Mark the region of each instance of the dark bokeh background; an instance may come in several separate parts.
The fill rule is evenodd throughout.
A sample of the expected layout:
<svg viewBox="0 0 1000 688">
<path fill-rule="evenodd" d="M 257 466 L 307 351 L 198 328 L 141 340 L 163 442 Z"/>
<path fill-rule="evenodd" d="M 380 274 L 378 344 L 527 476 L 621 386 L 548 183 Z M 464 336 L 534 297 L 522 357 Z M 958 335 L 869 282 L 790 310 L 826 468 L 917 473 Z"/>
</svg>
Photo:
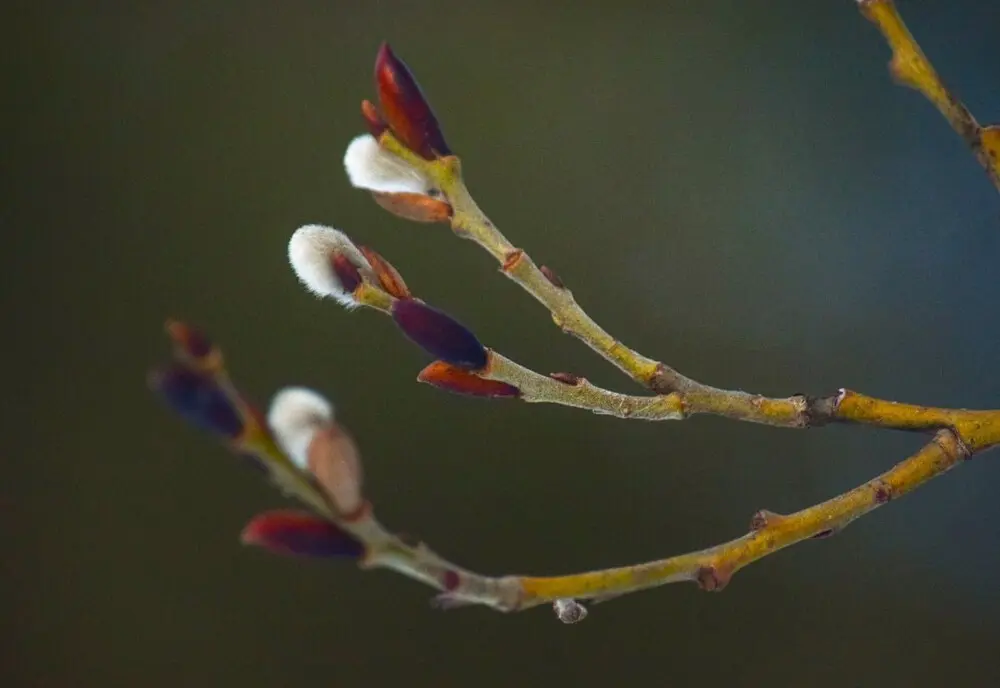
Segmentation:
<svg viewBox="0 0 1000 688">
<path fill-rule="evenodd" d="M 240 385 L 263 403 L 279 385 L 305 382 L 329 393 L 364 447 L 371 494 L 387 524 L 420 534 L 444 554 L 483 572 L 557 573 L 634 562 L 713 544 L 743 532 L 754 509 L 793 510 L 856 485 L 909 454 L 921 438 L 852 427 L 793 432 L 706 418 L 663 424 L 630 423 L 555 407 L 469 402 L 412 382 L 426 360 L 374 312 L 349 313 L 304 295 L 284 261 L 286 239 L 299 224 L 322 221 L 345 229 L 391 258 L 421 295 L 463 319 L 491 346 L 542 371 L 571 370 L 626 391 L 632 384 L 556 328 L 480 251 L 440 228 L 408 224 L 387 215 L 345 181 L 340 156 L 361 127 L 357 103 L 372 94 L 371 67 L 379 40 L 390 39 L 428 91 L 479 200 L 512 240 L 557 269 L 592 314 L 626 342 L 708 382 L 773 394 L 824 393 L 843 385 L 907 401 L 978 407 L 1000 404 L 996 267 L 1000 254 L 1000 197 L 954 133 L 922 98 L 889 82 L 884 41 L 850 1 L 685 3 L 204 2 L 12 3 L 1 21 L 4 83 L 2 172 L 4 383 L 0 683 L 5 686 L 144 686 L 577 685 L 996 685 L 1000 636 L 1000 471 L 990 458 L 972 463 L 823 543 L 805 544 L 748 568 L 719 596 L 678 585 L 600 605 L 580 626 L 562 627 L 546 609 L 508 617 L 477 609 L 443 613 L 428 609 L 429 590 L 394 575 L 273 558 L 240 547 L 235 536 L 249 515 L 284 501 L 207 439 L 168 414 L 144 387 L 147 367 L 166 356 L 161 321 L 172 314 L 202 325 L 224 345 Z M 1000 120 L 1000 6 L 992 0 L 902 3 L 901 10 L 948 82 L 984 120 Z"/>
</svg>

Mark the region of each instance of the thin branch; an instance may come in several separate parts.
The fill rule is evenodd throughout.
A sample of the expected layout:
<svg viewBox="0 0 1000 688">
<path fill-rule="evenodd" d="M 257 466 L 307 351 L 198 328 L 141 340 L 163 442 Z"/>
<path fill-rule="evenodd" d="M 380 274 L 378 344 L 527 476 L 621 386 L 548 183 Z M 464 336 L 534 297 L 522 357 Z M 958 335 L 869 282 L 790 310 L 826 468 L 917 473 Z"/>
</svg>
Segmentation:
<svg viewBox="0 0 1000 688">
<path fill-rule="evenodd" d="M 451 226 L 456 235 L 475 241 L 501 265 L 501 271 L 548 309 L 554 322 L 565 332 L 575 336 L 630 377 L 659 395 L 677 395 L 675 400 L 648 401 L 650 407 L 671 409 L 663 418 L 675 419 L 678 402 L 681 417 L 701 413 L 782 427 L 812 427 L 833 421 L 862 423 L 882 427 L 924 430 L 952 426 L 955 420 L 948 410 L 896 404 L 851 392 L 869 407 L 866 414 L 851 413 L 859 406 L 851 403 L 839 411 L 836 396 L 810 397 L 803 395 L 777 398 L 718 388 L 694 380 L 667 365 L 633 350 L 604 330 L 577 302 L 572 293 L 550 268 L 538 266 L 524 250 L 514 246 L 478 206 L 463 180 L 460 160 L 452 155 L 428 160 L 415 154 L 387 130 L 380 134 L 379 143 L 387 150 L 406 161 L 433 182 L 452 207 Z M 1000 127 L 981 128 L 966 108 L 948 92 L 903 23 L 891 0 L 860 0 L 861 11 L 880 27 L 893 49 L 892 71 L 900 80 L 925 94 L 965 139 L 1000 189 Z M 553 394 L 536 400 L 580 407 L 580 397 L 585 395 L 591 406 L 608 411 L 608 400 L 594 394 L 581 395 L 579 390 L 553 390 Z M 506 371 L 492 370 L 482 376 L 516 384 L 517 375 L 503 376 Z"/>
<path fill-rule="evenodd" d="M 601 600 L 674 582 L 693 581 L 706 590 L 721 590 L 738 570 L 774 552 L 804 540 L 834 534 L 859 517 L 910 492 L 977 453 L 1000 443 L 1000 413 L 927 410 L 923 428 L 950 422 L 956 429 L 939 429 L 933 440 L 912 456 L 876 478 L 833 499 L 786 516 L 762 509 L 752 517 L 749 534 L 707 549 L 640 564 L 554 577 L 508 576 L 494 577 L 478 574 L 442 558 L 423 543 L 392 534 L 376 520 L 371 503 L 348 515 L 339 510 L 332 495 L 324 491 L 324 483 L 297 465 L 282 452 L 271 433 L 260 423 L 260 416 L 231 383 L 218 348 L 205 344 L 203 353 L 192 357 L 182 335 L 194 330 L 173 324 L 170 331 L 178 346 L 177 362 L 199 378 L 184 384 L 206 385 L 217 390 L 240 418 L 240 429 L 235 435 L 223 431 L 227 444 L 240 455 L 254 457 L 256 465 L 264 468 L 274 482 L 363 545 L 362 568 L 386 568 L 440 591 L 434 602 L 444 608 L 474 604 L 509 613 L 556 601 L 565 612 L 567 598 Z M 846 393 L 838 403 L 855 409 L 851 413 L 861 418 L 885 412 L 885 408 Z M 219 403 L 206 406 L 186 407 L 189 414 L 217 416 Z M 174 399 L 199 403 L 211 395 L 186 393 Z M 582 618 L 582 613 L 558 615 L 568 623 Z M 559 386 L 565 383 L 526 371 L 533 376 Z M 908 408 L 901 414 L 907 419 L 916 417 Z M 492 354 L 501 367 L 510 364 Z"/>
<path fill-rule="evenodd" d="M 721 590 L 739 569 L 799 541 L 835 534 L 857 518 L 913 490 L 978 453 L 1000 444 L 1000 411 L 951 410 L 881 400 L 848 390 L 817 398 L 798 395 L 780 399 L 716 388 L 692 380 L 669 366 L 634 351 L 607 333 L 576 303 L 572 293 L 548 267 L 540 266 L 506 239 L 475 203 L 462 178 L 460 159 L 451 154 L 411 74 L 384 45 L 375 67 L 385 119 L 367 102 L 362 106 L 372 137 L 354 142 L 347 153 L 356 163 L 367 154 L 384 167 L 366 172 L 403 172 L 391 185 L 376 173 L 367 176 L 364 167 L 355 167 L 352 182 L 376 192 L 380 205 L 411 220 L 449 221 L 455 234 L 476 241 L 501 264 L 501 271 L 546 307 L 559 327 L 578 338 L 655 395 L 622 395 L 567 374 L 544 376 L 483 347 L 460 323 L 414 299 L 396 269 L 370 250 L 358 250 L 341 232 L 322 245 L 340 253 L 304 258 L 300 277 L 314 291 L 350 305 L 359 303 L 390 314 L 410 338 L 461 370 L 449 380 L 461 391 L 461 374 L 485 395 L 518 396 L 528 402 L 558 403 L 625 418 L 680 419 L 699 412 L 782 427 L 812 427 L 838 421 L 936 434 L 925 447 L 876 478 L 837 497 L 786 516 L 761 510 L 754 515 L 748 535 L 703 550 L 631 566 L 556 577 L 483 576 L 450 563 L 421 543 L 390 533 L 375 518 L 370 502 L 362 500 L 361 473 L 354 444 L 333 424 L 331 413 L 306 447 L 289 450 L 292 435 L 302 431 L 301 417 L 287 427 L 280 443 L 233 387 L 222 365 L 222 355 L 203 336 L 177 322 L 170 326 L 178 363 L 151 378 L 165 399 L 190 420 L 222 436 L 231 449 L 252 458 L 279 487 L 320 513 L 322 529 L 312 528 L 307 520 L 272 519 L 270 536 L 258 527 L 253 536 L 265 546 L 314 556 L 322 548 L 309 549 L 326 536 L 325 556 L 335 550 L 363 555 L 362 567 L 385 567 L 440 590 L 437 601 L 442 607 L 477 603 L 500 611 L 516 611 L 551 602 L 566 623 L 582 619 L 587 612 L 572 599 L 594 599 L 595 601 L 674 582 L 695 581 L 704 590 Z M 858 0 L 864 15 L 876 23 L 893 49 L 892 72 L 902 82 L 924 93 L 965 140 L 1000 190 L 1000 127 L 982 127 L 945 87 L 907 30 L 890 0 Z"/>
<path fill-rule="evenodd" d="M 856 519 L 893 500 L 903 496 L 983 450 L 1000 443 L 1000 426 L 994 424 L 988 432 L 979 431 L 972 446 L 951 429 L 938 430 L 931 442 L 887 472 L 835 498 L 788 515 L 762 510 L 752 516 L 749 532 L 740 538 L 709 548 L 646 563 L 553 577 L 510 576 L 494 577 L 474 573 L 439 556 L 422 543 L 412 543 L 388 532 L 367 508 L 360 517 L 347 521 L 331 516 L 338 525 L 365 544 L 366 554 L 361 564 L 364 568 L 385 568 L 407 576 L 442 592 L 434 601 L 443 608 L 476 604 L 509 613 L 569 598 L 600 600 L 672 583 L 690 581 L 709 591 L 721 591 L 738 570 L 779 550 L 805 540 L 835 534 Z M 271 443 L 243 447 L 243 451 L 274 453 L 274 461 L 287 461 Z"/>
<path fill-rule="evenodd" d="M 893 52 L 889 67 L 892 76 L 899 82 L 920 92 L 937 108 L 974 154 L 995 186 L 1000 192 L 1000 125 L 981 126 L 965 105 L 947 88 L 909 31 L 892 0 L 857 0 L 862 14 L 879 28 Z"/>
<path fill-rule="evenodd" d="M 788 515 L 781 515 L 765 511 L 758 512 L 751 521 L 751 531 L 745 536 L 711 548 L 643 564 L 567 576 L 544 578 L 522 577 L 520 581 L 524 594 L 522 605 L 527 606 L 566 597 L 579 598 L 598 598 L 618 595 L 676 582 L 694 581 L 704 590 L 721 590 L 738 570 L 774 552 L 807 539 L 835 533 L 856 519 L 886 503 L 907 493 L 949 470 L 972 454 L 952 430 L 942 430 L 918 452 L 877 478 L 830 500 Z"/>
</svg>

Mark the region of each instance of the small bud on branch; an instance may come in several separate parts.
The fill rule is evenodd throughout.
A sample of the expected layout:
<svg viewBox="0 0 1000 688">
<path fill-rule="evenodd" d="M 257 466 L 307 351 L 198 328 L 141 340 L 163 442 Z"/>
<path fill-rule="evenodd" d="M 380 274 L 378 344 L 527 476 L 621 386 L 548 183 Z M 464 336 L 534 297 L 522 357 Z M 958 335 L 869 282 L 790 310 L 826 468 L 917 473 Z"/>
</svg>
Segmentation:
<svg viewBox="0 0 1000 688">
<path fill-rule="evenodd" d="M 444 361 L 435 361 L 423 369 L 418 375 L 417 380 L 443 390 L 458 394 L 488 398 L 518 397 L 520 393 L 517 387 L 501 381 L 485 379 L 463 368 L 458 367 Z"/>
<path fill-rule="evenodd" d="M 366 273 L 374 279 L 371 268 L 364 256 L 351 240 L 341 231 L 321 225 L 306 225 L 295 231 L 289 241 L 288 250 L 289 261 L 300 282 L 310 291 L 319 296 L 333 298 L 346 308 L 355 308 L 358 304 L 353 293 L 363 280 Z"/>
<path fill-rule="evenodd" d="M 366 246 L 359 246 L 359 248 L 371 266 L 382 288 L 393 297 L 400 299 L 410 298 L 412 296 L 402 277 L 392 264 L 373 249 Z"/>
<path fill-rule="evenodd" d="M 256 515 L 241 531 L 241 541 L 245 544 L 260 547 L 273 554 L 320 558 L 341 558 L 360 559 L 365 554 L 365 547 L 361 542 L 330 521 L 305 512 L 293 510 L 275 510 Z"/>
<path fill-rule="evenodd" d="M 309 449 L 317 430 L 330 425 L 334 418 L 334 407 L 321 395 L 310 389 L 302 387 L 290 387 L 280 390 L 273 398 L 268 412 L 267 421 L 280 448 L 300 469 L 307 469 L 309 462 Z"/>
<path fill-rule="evenodd" d="M 375 65 L 375 84 L 384 117 L 395 136 L 411 150 L 428 160 L 451 154 L 443 136 L 437 120 L 419 86 L 407 67 L 393 52 L 388 43 L 383 43 L 378 52 Z"/>
</svg>

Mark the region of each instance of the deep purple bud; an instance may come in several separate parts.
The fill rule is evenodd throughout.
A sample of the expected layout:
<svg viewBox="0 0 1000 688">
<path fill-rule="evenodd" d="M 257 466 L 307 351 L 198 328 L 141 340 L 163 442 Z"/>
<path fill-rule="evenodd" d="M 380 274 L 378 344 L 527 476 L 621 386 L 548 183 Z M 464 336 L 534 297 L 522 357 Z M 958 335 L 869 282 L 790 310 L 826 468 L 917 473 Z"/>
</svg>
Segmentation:
<svg viewBox="0 0 1000 688">
<path fill-rule="evenodd" d="M 245 526 L 241 534 L 241 542 L 254 545 L 276 554 L 320 558 L 361 558 L 366 550 L 362 543 L 330 521 L 306 512 L 291 510 L 274 510 L 257 515 Z"/>
<path fill-rule="evenodd" d="M 463 368 L 479 371 L 487 365 L 487 351 L 472 332 L 450 316 L 415 299 L 402 299 L 395 302 L 392 309 L 393 319 L 407 337 L 434 357 Z"/>
<path fill-rule="evenodd" d="M 151 377 L 151 385 L 172 408 L 190 422 L 207 430 L 235 440 L 243 431 L 244 425 L 242 417 L 229 398 L 211 377 L 180 365 L 177 365 L 155 373 Z"/>
</svg>

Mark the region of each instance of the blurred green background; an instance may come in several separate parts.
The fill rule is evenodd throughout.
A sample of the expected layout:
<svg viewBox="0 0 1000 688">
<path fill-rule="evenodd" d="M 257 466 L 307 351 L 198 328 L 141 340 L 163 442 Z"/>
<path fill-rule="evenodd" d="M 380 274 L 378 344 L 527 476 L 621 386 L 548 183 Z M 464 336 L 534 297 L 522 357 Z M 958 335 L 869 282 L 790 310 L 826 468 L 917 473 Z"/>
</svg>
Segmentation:
<svg viewBox="0 0 1000 688">
<path fill-rule="evenodd" d="M 457 399 L 413 382 L 426 359 L 383 318 L 312 299 L 299 288 L 283 256 L 290 232 L 309 221 L 337 225 L 392 259 L 418 294 L 462 319 L 490 346 L 541 371 L 570 370 L 625 392 L 636 388 L 578 343 L 560 334 L 533 300 L 499 275 L 487 255 L 441 228 L 397 221 L 348 185 L 340 163 L 344 147 L 362 128 L 357 104 L 373 94 L 371 68 L 379 41 L 389 39 L 428 92 L 478 200 L 511 240 L 557 270 L 592 314 L 625 342 L 707 382 L 777 395 L 852 387 L 883 397 L 941 405 L 996 407 L 1000 402 L 996 266 L 1000 256 L 1000 198 L 956 135 L 919 95 L 890 83 L 885 42 L 849 0 L 748 2 L 210 2 L 9 3 L 3 11 L 3 270 L 5 338 L 2 621 L 0 686 L 349 686 L 676 685 L 883 686 L 999 684 L 1000 470 L 992 456 L 976 461 L 822 543 L 807 543 L 746 569 L 722 595 L 676 585 L 597 606 L 584 624 L 565 628 L 547 608 L 509 617 L 474 608 L 441 614 L 428 608 L 429 590 L 394 575 L 271 557 L 239 546 L 236 535 L 251 514 L 286 502 L 219 447 L 166 411 L 145 387 L 146 370 L 167 355 L 161 322 L 171 314 L 201 325 L 225 347 L 237 382 L 262 404 L 282 384 L 309 384 L 329 394 L 364 449 L 370 494 L 388 525 L 419 534 L 445 555 L 482 572 L 558 573 L 643 561 L 738 536 L 756 508 L 792 511 L 865 481 L 919 447 L 921 437 L 842 426 L 798 433 L 708 418 L 665 424 L 628 423 L 567 409 Z M 1000 121 L 1000 5 L 992 0 L 900 3 L 904 16 L 947 81 L 984 121 Z"/>
</svg>

